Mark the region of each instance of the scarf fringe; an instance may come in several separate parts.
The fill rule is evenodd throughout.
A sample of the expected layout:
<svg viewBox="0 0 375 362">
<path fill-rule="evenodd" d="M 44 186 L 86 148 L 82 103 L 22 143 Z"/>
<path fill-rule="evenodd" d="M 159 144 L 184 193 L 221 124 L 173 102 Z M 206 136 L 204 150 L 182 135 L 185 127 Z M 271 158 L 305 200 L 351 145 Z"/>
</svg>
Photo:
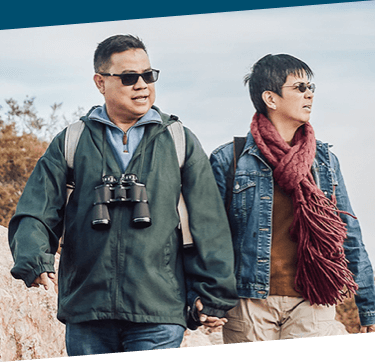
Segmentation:
<svg viewBox="0 0 375 362">
<path fill-rule="evenodd" d="M 347 267 L 348 262 L 345 256 L 343 245 L 347 233 L 346 226 L 337 213 L 338 211 L 334 204 L 328 199 L 319 195 L 311 193 L 304 203 L 293 203 L 297 207 L 295 214 L 294 221 L 291 227 L 292 235 L 293 239 L 298 240 L 297 259 L 298 257 L 297 272 L 295 279 L 295 286 L 297 291 L 312 304 L 334 305 L 342 301 L 345 297 L 354 295 L 358 287 L 353 279 L 353 275 Z"/>
</svg>

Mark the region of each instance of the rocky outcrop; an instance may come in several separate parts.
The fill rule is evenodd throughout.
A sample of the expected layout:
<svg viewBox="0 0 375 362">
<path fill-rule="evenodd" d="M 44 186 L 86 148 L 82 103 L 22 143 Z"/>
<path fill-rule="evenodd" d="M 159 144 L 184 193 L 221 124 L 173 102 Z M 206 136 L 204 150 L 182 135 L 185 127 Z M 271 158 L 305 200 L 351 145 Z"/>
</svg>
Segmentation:
<svg viewBox="0 0 375 362">
<path fill-rule="evenodd" d="M 66 356 L 64 340 L 65 327 L 56 319 L 57 297 L 52 284 L 48 291 L 41 288 L 27 288 L 23 281 L 16 280 L 9 274 L 13 263 L 7 240 L 7 229 L 0 226 L 0 343 L 0 361 L 12 361 L 26 359 L 35 359 Z"/>
<path fill-rule="evenodd" d="M 181 347 L 192 347 L 203 346 L 218 345 L 223 344 L 222 333 L 220 332 L 212 332 L 208 329 L 201 327 L 194 331 L 186 330 L 184 338 L 181 344 Z"/>
</svg>

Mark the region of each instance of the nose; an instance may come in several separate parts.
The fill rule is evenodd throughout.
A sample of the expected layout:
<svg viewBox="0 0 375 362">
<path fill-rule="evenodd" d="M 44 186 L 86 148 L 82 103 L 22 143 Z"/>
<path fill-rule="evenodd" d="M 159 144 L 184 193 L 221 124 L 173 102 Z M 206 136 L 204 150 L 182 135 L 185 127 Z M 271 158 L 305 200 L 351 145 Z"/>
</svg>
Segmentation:
<svg viewBox="0 0 375 362">
<path fill-rule="evenodd" d="M 305 98 L 312 99 L 314 96 L 314 94 L 308 87 L 305 92 Z"/>
<path fill-rule="evenodd" d="M 143 76 L 139 76 L 137 81 L 134 85 L 134 89 L 143 89 L 147 88 L 148 85 L 147 84 L 142 77 Z"/>
</svg>

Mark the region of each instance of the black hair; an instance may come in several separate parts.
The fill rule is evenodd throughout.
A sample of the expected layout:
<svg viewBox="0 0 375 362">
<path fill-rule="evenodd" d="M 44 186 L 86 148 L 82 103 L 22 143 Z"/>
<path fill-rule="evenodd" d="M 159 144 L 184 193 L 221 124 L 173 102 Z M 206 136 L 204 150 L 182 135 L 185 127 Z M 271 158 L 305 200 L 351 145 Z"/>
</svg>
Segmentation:
<svg viewBox="0 0 375 362">
<path fill-rule="evenodd" d="M 111 63 L 111 58 L 112 54 L 116 53 L 120 53 L 126 51 L 130 49 L 140 49 L 144 50 L 148 54 L 146 48 L 142 40 L 135 36 L 131 35 L 115 35 L 110 37 L 99 43 L 96 49 L 94 56 L 94 69 L 96 73 L 107 70 Z"/>
<path fill-rule="evenodd" d="M 245 85 L 248 84 L 251 99 L 257 112 L 267 116 L 267 108 L 262 98 L 263 91 L 273 91 L 281 97 L 282 95 L 281 90 L 286 81 L 287 77 L 291 74 L 302 77 L 305 72 L 309 80 L 313 77 L 313 72 L 306 63 L 288 54 L 278 54 L 276 55 L 268 54 L 256 62 L 253 66 L 250 73 L 245 76 L 244 81 Z"/>
</svg>

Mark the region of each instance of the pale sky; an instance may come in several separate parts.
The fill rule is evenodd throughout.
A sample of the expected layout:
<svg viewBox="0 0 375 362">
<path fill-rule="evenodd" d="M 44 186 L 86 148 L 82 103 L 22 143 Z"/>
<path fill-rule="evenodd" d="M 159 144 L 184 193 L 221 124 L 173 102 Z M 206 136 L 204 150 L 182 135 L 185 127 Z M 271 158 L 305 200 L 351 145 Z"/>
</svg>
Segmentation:
<svg viewBox="0 0 375 362">
<path fill-rule="evenodd" d="M 147 46 L 152 66 L 161 71 L 156 87 L 156 103 L 164 112 L 176 114 L 197 135 L 208 154 L 220 144 L 230 141 L 234 135 L 246 135 L 254 112 L 243 78 L 255 62 L 266 54 L 288 53 L 306 62 L 315 72 L 314 81 L 317 87 L 311 119 L 317 138 L 334 145 L 332 150 L 339 158 L 353 207 L 361 223 L 366 247 L 375 266 L 375 225 L 374 221 L 375 197 L 373 189 L 375 151 L 374 144 L 375 118 L 372 108 L 375 103 L 375 1 L 333 4 L 184 16 L 8 30 L 0 30 L 0 105 L 5 108 L 5 99 L 12 98 L 22 102 L 26 96 L 36 97 L 35 105 L 40 115 L 46 117 L 52 104 L 63 102 L 62 112 L 69 117 L 79 106 L 88 111 L 92 105 L 104 103 L 93 82 L 93 54 L 98 43 L 111 35 L 128 33 L 139 36 Z"/>
</svg>

